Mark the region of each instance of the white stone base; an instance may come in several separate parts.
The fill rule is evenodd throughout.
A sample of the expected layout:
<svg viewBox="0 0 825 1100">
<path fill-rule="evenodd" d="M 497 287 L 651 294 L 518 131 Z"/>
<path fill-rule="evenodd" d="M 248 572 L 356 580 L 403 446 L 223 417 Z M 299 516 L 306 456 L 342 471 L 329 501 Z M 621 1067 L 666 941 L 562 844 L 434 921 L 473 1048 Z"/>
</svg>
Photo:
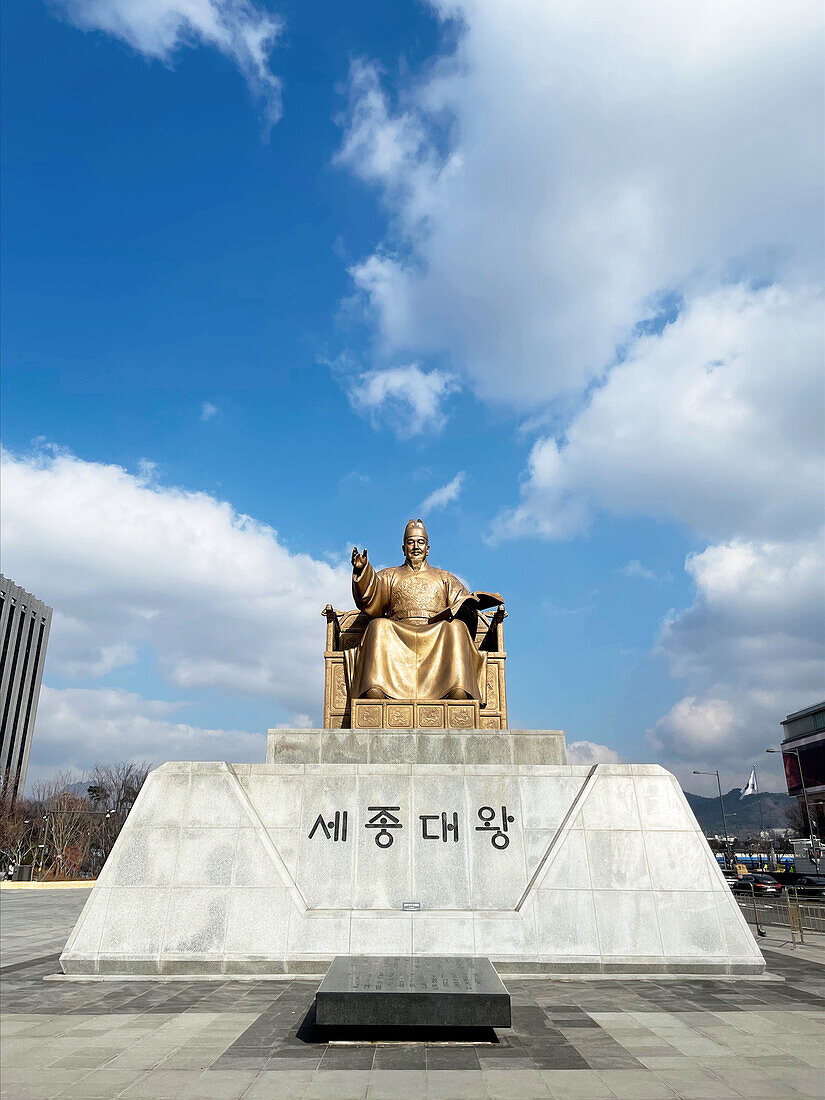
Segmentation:
<svg viewBox="0 0 825 1100">
<path fill-rule="evenodd" d="M 285 764 L 168 763 L 151 773 L 61 956 L 62 971 L 71 975 L 185 975 L 320 973 L 335 954 L 485 955 L 504 973 L 759 974 L 765 963 L 674 777 L 657 765 L 425 764 Z M 376 806 L 398 807 L 391 846 L 377 847 L 379 830 L 368 828 Z M 494 847 L 477 811 L 490 806 L 499 824 L 503 805 L 509 818 L 506 847 Z M 320 813 L 331 838 L 320 827 L 308 838 Z M 458 840 L 452 831 L 443 828 L 458 820 Z"/>
</svg>

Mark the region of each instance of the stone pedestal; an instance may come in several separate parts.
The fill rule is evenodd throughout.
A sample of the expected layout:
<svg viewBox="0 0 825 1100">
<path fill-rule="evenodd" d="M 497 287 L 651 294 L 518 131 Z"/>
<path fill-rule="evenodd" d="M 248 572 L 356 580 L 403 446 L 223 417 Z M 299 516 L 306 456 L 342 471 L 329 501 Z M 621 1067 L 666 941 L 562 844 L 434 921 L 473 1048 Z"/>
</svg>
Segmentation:
<svg viewBox="0 0 825 1100">
<path fill-rule="evenodd" d="M 64 972 L 76 975 L 323 974 L 335 955 L 488 956 L 501 973 L 640 973 L 755 974 L 765 963 L 674 777 L 657 765 L 565 766 L 562 734 L 538 731 L 271 731 L 267 764 L 167 763 L 151 773 L 60 959 Z"/>
<path fill-rule="evenodd" d="M 479 729 L 462 732 L 439 729 L 384 729 L 370 730 L 269 730 L 266 764 L 388 764 L 473 765 L 477 766 L 542 764 L 549 765 L 566 765 L 565 733 L 560 730 L 508 730 L 503 732 Z"/>
</svg>

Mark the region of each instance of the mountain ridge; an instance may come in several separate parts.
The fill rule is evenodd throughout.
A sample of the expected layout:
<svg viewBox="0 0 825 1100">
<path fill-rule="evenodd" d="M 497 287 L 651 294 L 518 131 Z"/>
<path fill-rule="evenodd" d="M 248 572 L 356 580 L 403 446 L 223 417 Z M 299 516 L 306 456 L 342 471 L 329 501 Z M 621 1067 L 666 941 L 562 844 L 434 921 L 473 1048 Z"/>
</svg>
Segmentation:
<svg viewBox="0 0 825 1100">
<path fill-rule="evenodd" d="M 781 792 L 760 792 L 740 798 L 740 788 L 733 788 L 722 796 L 727 820 L 728 834 L 733 837 L 757 835 L 761 829 L 788 829 L 789 825 L 786 816 L 786 810 L 797 803 L 797 799 Z M 684 791 L 685 796 L 705 835 L 723 835 L 724 829 L 718 796 L 703 796 Z"/>
</svg>

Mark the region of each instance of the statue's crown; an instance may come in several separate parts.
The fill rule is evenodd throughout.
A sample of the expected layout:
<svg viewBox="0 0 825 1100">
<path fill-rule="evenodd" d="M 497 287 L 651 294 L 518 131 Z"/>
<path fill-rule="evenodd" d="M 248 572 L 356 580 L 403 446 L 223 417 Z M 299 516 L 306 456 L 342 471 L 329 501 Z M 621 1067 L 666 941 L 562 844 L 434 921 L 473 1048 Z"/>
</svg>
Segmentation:
<svg viewBox="0 0 825 1100">
<path fill-rule="evenodd" d="M 428 535 L 423 520 L 420 518 L 415 520 L 410 519 L 405 527 L 404 536 L 405 542 L 412 531 L 420 530 L 428 542 Z"/>
</svg>

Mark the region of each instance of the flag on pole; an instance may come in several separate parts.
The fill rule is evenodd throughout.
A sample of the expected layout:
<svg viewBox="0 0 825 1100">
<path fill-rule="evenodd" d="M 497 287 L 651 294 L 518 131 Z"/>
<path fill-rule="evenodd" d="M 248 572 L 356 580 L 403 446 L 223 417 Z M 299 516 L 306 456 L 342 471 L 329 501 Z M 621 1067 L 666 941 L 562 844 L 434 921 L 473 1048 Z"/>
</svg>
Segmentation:
<svg viewBox="0 0 825 1100">
<path fill-rule="evenodd" d="M 753 766 L 749 777 L 746 783 L 740 791 L 740 801 L 746 796 L 758 793 L 758 786 L 755 768 L 755 766 Z"/>
</svg>

